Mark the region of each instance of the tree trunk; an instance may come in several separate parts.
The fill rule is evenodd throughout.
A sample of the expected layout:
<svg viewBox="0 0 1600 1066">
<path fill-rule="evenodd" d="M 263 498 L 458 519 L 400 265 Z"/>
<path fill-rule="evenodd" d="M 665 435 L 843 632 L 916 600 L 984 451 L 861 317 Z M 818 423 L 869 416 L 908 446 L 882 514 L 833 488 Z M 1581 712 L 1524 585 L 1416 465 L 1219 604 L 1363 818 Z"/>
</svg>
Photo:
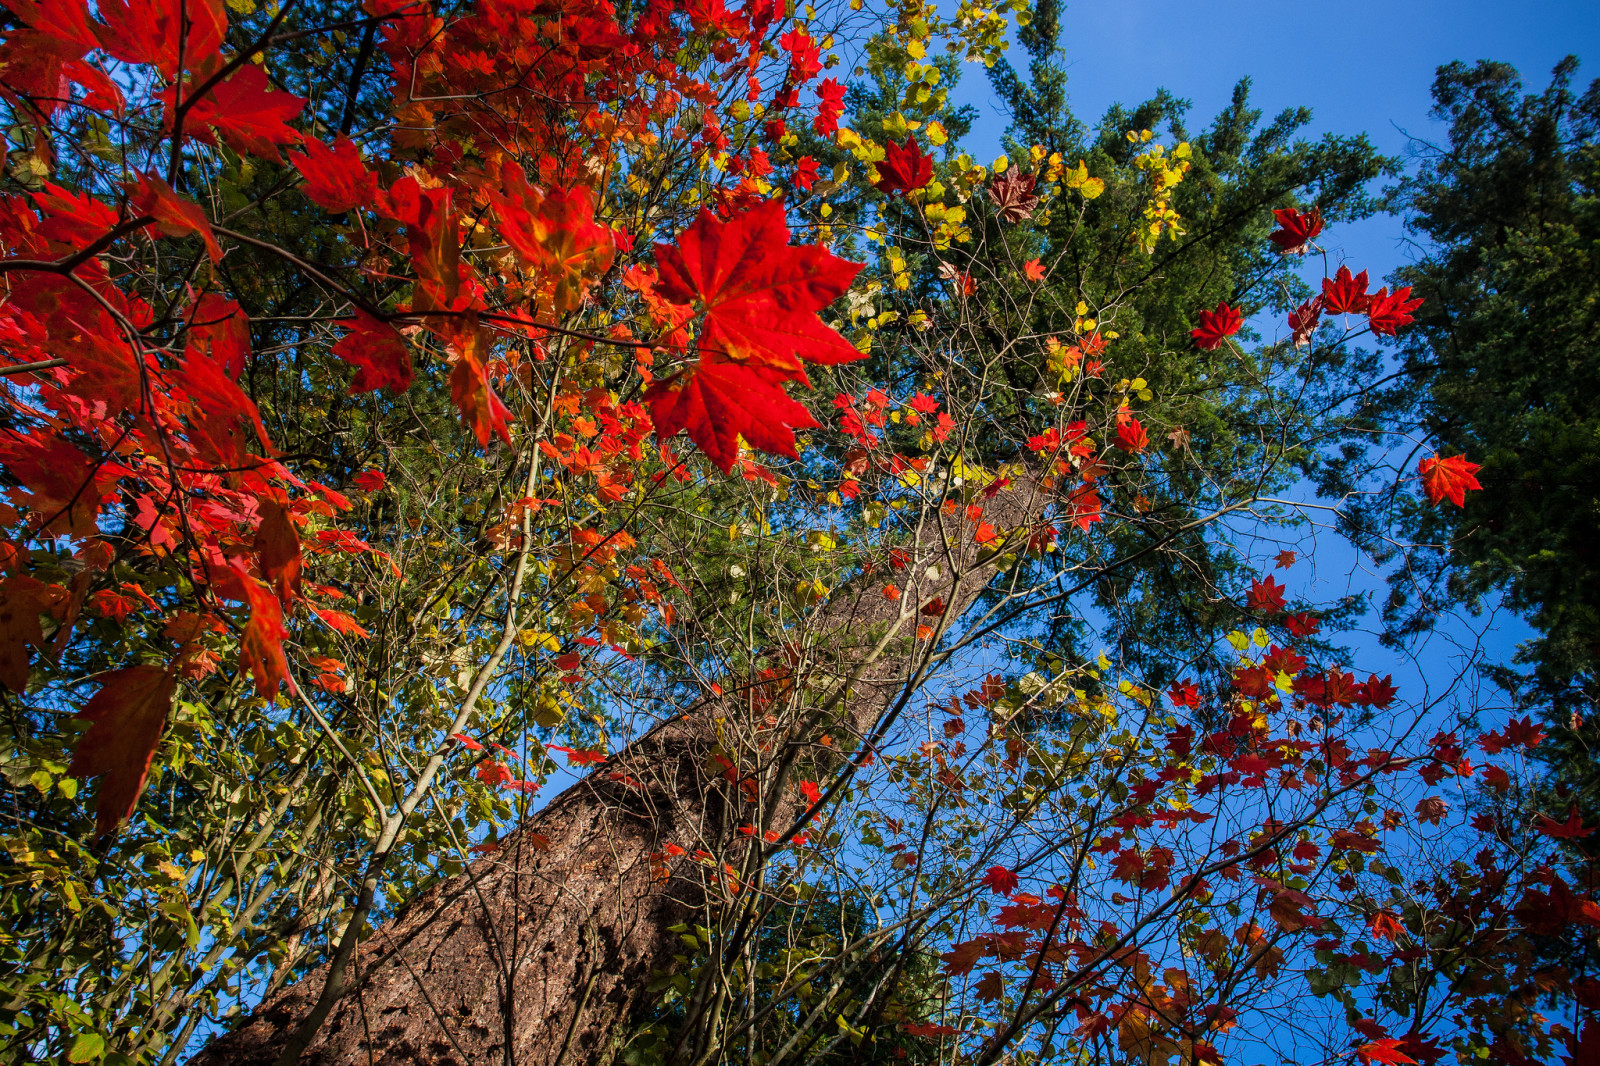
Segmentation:
<svg viewBox="0 0 1600 1066">
<path fill-rule="evenodd" d="M 737 823 L 760 817 L 763 825 L 784 829 L 801 813 L 791 776 L 785 787 L 764 791 L 760 816 L 716 770 L 714 718 L 738 712 L 723 698 L 662 724 L 565 792 L 462 874 L 429 889 L 363 945 L 352 960 L 349 985 L 298 1060 L 301 1064 L 496 1064 L 585 1066 L 610 1062 L 653 976 L 682 948 L 668 927 L 690 920 L 707 902 L 703 868 L 692 859 L 701 842 L 720 859 Z M 787 740 L 751 778 L 768 786 L 785 752 L 813 748 L 817 733 L 853 734 L 857 744 L 872 737 L 883 714 L 919 682 L 912 631 L 937 619 L 917 612 L 937 597 L 947 605 L 943 617 L 953 621 L 971 605 L 997 572 L 970 540 L 970 523 L 931 516 L 910 560 L 892 575 L 881 571 L 844 589 L 803 624 L 803 644 L 813 652 L 798 682 L 811 691 L 832 690 L 832 701 L 797 701 Z M 214 1041 L 192 1061 L 197 1066 L 271 1066 L 320 995 L 329 975 L 326 966 L 265 1002 L 242 1027 Z M 1042 499 L 1032 487 L 1005 492 L 989 504 L 987 522 L 1013 530 L 1036 520 Z M 688 849 L 663 881 L 661 852 L 669 842 Z M 905 586 L 898 604 L 880 592 L 890 579 Z"/>
</svg>

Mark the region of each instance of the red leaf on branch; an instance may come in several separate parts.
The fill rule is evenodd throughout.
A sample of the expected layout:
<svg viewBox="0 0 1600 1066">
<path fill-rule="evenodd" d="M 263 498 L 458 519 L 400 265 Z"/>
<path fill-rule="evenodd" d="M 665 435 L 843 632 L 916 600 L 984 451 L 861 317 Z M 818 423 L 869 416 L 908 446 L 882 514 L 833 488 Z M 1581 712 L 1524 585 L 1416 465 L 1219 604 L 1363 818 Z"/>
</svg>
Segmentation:
<svg viewBox="0 0 1600 1066">
<path fill-rule="evenodd" d="M 99 48 L 101 44 L 85 0 L 6 0 L 5 4 L 23 23 L 67 47 L 78 57 Z"/>
<path fill-rule="evenodd" d="M 154 175 L 147 175 L 129 187 L 131 201 L 138 214 L 153 217 L 153 227 L 166 236 L 179 237 L 195 234 L 201 238 L 213 263 L 220 262 L 222 252 L 213 234 L 210 223 L 200 205 L 182 198 L 162 179 Z"/>
<path fill-rule="evenodd" d="M 251 338 L 248 319 L 237 302 L 214 293 L 206 293 L 195 303 L 189 315 L 188 326 L 189 358 L 195 358 L 199 349 L 230 378 L 237 381 L 243 370 L 251 349 Z"/>
<path fill-rule="evenodd" d="M 1382 909 L 1368 918 L 1367 924 L 1374 937 L 1380 938 L 1393 942 L 1405 932 L 1404 928 L 1391 912 Z"/>
<path fill-rule="evenodd" d="M 233 564 L 250 614 L 241 639 L 239 656 L 241 665 L 255 678 L 257 694 L 268 701 L 274 699 L 280 686 L 288 680 L 288 668 L 281 642 L 288 634 L 284 625 L 279 600 L 265 583 L 253 577 L 238 564 Z"/>
<path fill-rule="evenodd" d="M 1269 234 L 1269 239 L 1277 245 L 1282 254 L 1303 254 L 1311 240 L 1320 234 L 1324 224 L 1319 208 L 1313 207 L 1309 213 L 1302 213 L 1294 208 L 1277 209 L 1273 212 L 1280 228 Z"/>
<path fill-rule="evenodd" d="M 994 177 L 987 186 L 987 190 L 996 207 L 1002 222 L 1018 223 L 1032 217 L 1040 199 L 1035 190 L 1037 179 L 1035 175 L 1021 175 L 1017 166 L 1013 163 L 1005 173 Z"/>
<path fill-rule="evenodd" d="M 178 70 L 182 26 L 187 25 L 187 35 L 181 38 L 183 64 L 192 69 L 216 56 L 227 27 L 227 16 L 222 0 L 100 0 L 97 6 L 104 23 L 99 29 L 99 37 L 107 52 L 123 62 L 154 65 L 167 81 L 175 80 Z"/>
<path fill-rule="evenodd" d="M 1005 896 L 1009 896 L 1017 888 L 1019 881 L 1017 875 L 1005 867 L 997 865 L 991 867 L 979 882 L 985 886 L 993 893 Z"/>
<path fill-rule="evenodd" d="M 76 777 L 103 775 L 96 803 L 96 831 L 101 837 L 110 834 L 132 811 L 143 788 L 149 766 L 171 707 L 176 678 L 169 669 L 152 665 L 136 665 L 103 676 L 101 688 L 75 716 L 92 723 L 76 745 L 68 773 Z"/>
<path fill-rule="evenodd" d="M 1288 315 L 1288 324 L 1292 332 L 1292 339 L 1295 347 L 1304 347 L 1308 345 L 1320 322 L 1320 317 L 1323 306 L 1322 298 L 1318 296 L 1302 304 Z"/>
<path fill-rule="evenodd" d="M 486 368 L 475 352 L 478 343 L 474 342 L 458 355 L 451 377 L 451 398 L 481 446 L 486 448 L 491 435 L 497 435 L 509 446 L 511 442 L 509 423 L 510 412 L 499 398 L 489 381 Z"/>
<path fill-rule="evenodd" d="M 505 193 L 491 187 L 486 190 L 501 222 L 501 232 L 523 266 L 541 273 L 548 301 L 558 315 L 578 308 L 590 279 L 609 269 L 614 253 L 612 230 L 594 220 L 595 201 L 591 190 L 581 187 L 554 190 L 545 195 L 529 186 L 518 163 L 507 162 L 501 170 Z"/>
<path fill-rule="evenodd" d="M 302 190 L 308 198 L 328 212 L 338 214 L 371 204 L 376 200 L 378 191 L 376 174 L 365 167 L 359 149 L 347 136 L 339 135 L 331 147 L 309 136 L 303 140 L 304 154 L 291 153 L 287 159 L 306 179 Z"/>
<path fill-rule="evenodd" d="M 1367 308 L 1369 327 L 1374 334 L 1394 336 L 1397 329 L 1414 322 L 1412 313 L 1424 303 L 1423 299 L 1408 299 L 1412 290 L 1407 286 L 1396 289 L 1391 295 L 1385 286 L 1370 297 Z"/>
<path fill-rule="evenodd" d="M 254 545 L 261 574 L 273 588 L 282 604 L 288 605 L 299 598 L 302 563 L 299 535 L 287 509 L 270 500 L 262 501 L 262 520 L 256 531 Z"/>
<path fill-rule="evenodd" d="M 343 635 L 364 638 L 369 638 L 371 634 L 367 629 L 360 625 L 353 615 L 343 611 L 332 609 L 313 608 L 313 613 L 333 629 Z"/>
<path fill-rule="evenodd" d="M 793 430 L 818 426 L 808 411 L 785 394 L 780 384 L 788 379 L 808 384 L 802 362 L 839 363 L 862 358 L 862 353 L 818 318 L 816 312 L 843 293 L 861 267 L 831 255 L 819 245 L 790 247 L 781 203 L 769 200 L 723 223 L 706 212 L 680 238 L 679 246 L 656 245 L 661 270 L 656 292 L 669 302 L 703 309 L 699 364 L 652 386 L 646 393 L 660 440 L 683 430 L 726 473 L 738 457 L 738 436 L 760 450 L 795 456 Z"/>
<path fill-rule="evenodd" d="M 886 159 L 876 164 L 880 177 L 874 184 L 880 191 L 890 195 L 896 192 L 906 194 L 926 186 L 931 182 L 933 173 L 931 158 L 924 155 L 915 138 L 908 135 L 903 143 L 899 144 L 891 140 L 885 144 Z"/>
<path fill-rule="evenodd" d="M 1191 331 L 1191 335 L 1197 347 L 1203 350 L 1213 350 L 1219 347 L 1225 338 L 1238 333 L 1243 323 L 1242 312 L 1224 302 L 1218 304 L 1214 311 L 1199 311 L 1200 326 Z"/>
<path fill-rule="evenodd" d="M 1041 264 L 1040 260 L 1036 258 L 1025 262 L 1023 267 L 1025 276 L 1028 280 L 1037 282 L 1045 280 L 1047 274 L 1046 270 Z"/>
<path fill-rule="evenodd" d="M 562 752 L 567 756 L 569 765 L 592 765 L 604 763 L 609 756 L 606 752 L 572 748 L 553 744 L 546 744 L 546 749 Z"/>
<path fill-rule="evenodd" d="M 812 123 L 814 131 L 820 135 L 826 136 L 835 133 L 838 129 L 838 118 L 842 115 L 845 87 L 835 79 L 828 78 L 819 83 L 816 89 L 818 100 L 818 112 Z"/>
<path fill-rule="evenodd" d="M 1469 490 L 1481 490 L 1482 487 L 1474 475 L 1482 466 L 1469 461 L 1463 456 L 1444 458 L 1437 455 L 1421 461 L 1419 471 L 1424 491 L 1430 503 L 1436 506 L 1446 498 L 1459 507 L 1464 507 L 1465 493 Z"/>
<path fill-rule="evenodd" d="M 1248 597 L 1249 609 L 1271 613 L 1281 612 L 1285 607 L 1284 586 L 1269 575 L 1263 580 L 1253 580 Z"/>
<path fill-rule="evenodd" d="M 1115 447 L 1125 452 L 1136 453 L 1143 451 L 1149 444 L 1149 436 L 1138 420 L 1130 419 L 1117 427 L 1116 435 L 1113 443 Z"/>
<path fill-rule="evenodd" d="M 1567 840 L 1582 839 L 1595 833 L 1595 828 L 1584 828 L 1582 816 L 1575 805 L 1570 808 L 1567 821 L 1562 823 L 1542 814 L 1538 816 L 1538 827 L 1540 831 L 1555 839 Z"/>
<path fill-rule="evenodd" d="M 677 247 L 661 244 L 655 246 L 661 273 L 655 289 L 666 300 L 703 309 L 705 318 L 698 342 L 702 357 L 780 370 L 783 378 L 808 384 L 801 361 L 830 364 L 863 359 L 862 353 L 817 317 L 817 313 L 845 292 L 862 266 L 834 256 L 820 245 L 791 246 L 781 201 L 766 201 L 723 223 L 705 211 L 681 236 Z"/>
<path fill-rule="evenodd" d="M 0 683 L 20 694 L 25 692 L 29 678 L 32 648 L 42 645 L 44 640 L 39 617 L 48 610 L 57 597 L 66 595 L 64 589 L 48 586 L 30 577 L 11 577 L 0 581 Z"/>
<path fill-rule="evenodd" d="M 121 220 L 115 208 L 85 193 L 76 193 L 46 182 L 43 192 L 32 193 L 35 202 L 46 217 L 36 229 L 40 235 L 73 249 L 82 249 L 100 238 Z"/>
<path fill-rule="evenodd" d="M 1358 1055 L 1368 1063 L 1384 1063 L 1393 1066 L 1404 1066 L 1404 1064 L 1415 1064 L 1416 1060 L 1403 1053 L 1399 1048 L 1403 1041 L 1393 1038 L 1368 1042 L 1357 1048 Z"/>
<path fill-rule="evenodd" d="M 402 392 L 409 388 L 414 377 L 409 348 L 403 337 L 390 326 L 357 309 L 356 318 L 343 320 L 337 324 L 351 331 L 331 348 L 332 353 L 341 360 L 356 367 L 357 372 L 349 387 L 350 394 L 362 394 L 385 386 L 395 392 Z"/>
<path fill-rule="evenodd" d="M 1367 292 L 1369 282 L 1367 272 L 1363 271 L 1353 278 L 1347 266 L 1339 266 L 1334 279 L 1323 278 L 1322 300 L 1325 309 L 1332 314 L 1360 314 L 1366 311 L 1371 298 Z"/>
<path fill-rule="evenodd" d="M 301 142 L 301 136 L 285 123 L 296 117 L 304 107 L 305 99 L 272 89 L 265 71 L 253 64 L 246 63 L 196 101 L 185 118 L 184 136 L 214 144 L 218 138 L 239 152 L 278 162 L 282 161 L 278 146 Z"/>
</svg>

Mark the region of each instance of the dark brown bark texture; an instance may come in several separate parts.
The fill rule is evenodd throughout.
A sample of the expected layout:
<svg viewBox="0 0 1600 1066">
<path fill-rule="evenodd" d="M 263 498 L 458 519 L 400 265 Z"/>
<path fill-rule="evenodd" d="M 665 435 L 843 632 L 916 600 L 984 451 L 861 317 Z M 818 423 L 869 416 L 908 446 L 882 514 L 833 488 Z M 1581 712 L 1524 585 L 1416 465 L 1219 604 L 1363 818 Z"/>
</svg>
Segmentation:
<svg viewBox="0 0 1600 1066">
<path fill-rule="evenodd" d="M 860 743 L 905 694 L 916 664 L 910 638 L 917 624 L 938 620 L 917 610 L 938 597 L 952 620 L 966 611 L 998 573 L 960 518 L 931 516 L 902 570 L 884 568 L 840 591 L 791 634 L 810 652 L 796 671 L 798 684 L 824 697 L 795 705 L 766 766 L 739 769 L 762 785 L 764 810 L 753 811 L 737 785 L 716 772 L 717 721 L 741 715 L 737 695 L 692 709 L 639 739 L 550 803 L 461 875 L 428 889 L 360 948 L 352 960 L 349 986 L 298 1061 L 304 1066 L 430 1064 L 588 1066 L 611 1062 L 652 979 L 681 948 L 668 927 L 688 920 L 723 893 L 692 858 L 699 846 L 737 863 L 735 825 L 755 820 L 783 831 L 803 812 L 792 787 L 770 788 L 784 759 L 804 751 L 807 773 L 839 769 L 843 755 L 828 767 L 813 740 L 824 731 Z M 289 1036 L 314 1005 L 328 977 L 326 966 L 262 1004 L 242 1027 L 213 1041 L 192 1062 L 197 1066 L 268 1066 L 278 1060 Z M 986 521 L 1024 536 L 1046 500 L 1032 485 L 1018 485 L 990 500 Z M 663 882 L 659 855 L 669 841 L 687 849 Z M 891 602 L 880 590 L 891 579 L 904 586 L 901 602 Z M 898 638 L 881 651 L 883 632 L 898 624 Z"/>
</svg>

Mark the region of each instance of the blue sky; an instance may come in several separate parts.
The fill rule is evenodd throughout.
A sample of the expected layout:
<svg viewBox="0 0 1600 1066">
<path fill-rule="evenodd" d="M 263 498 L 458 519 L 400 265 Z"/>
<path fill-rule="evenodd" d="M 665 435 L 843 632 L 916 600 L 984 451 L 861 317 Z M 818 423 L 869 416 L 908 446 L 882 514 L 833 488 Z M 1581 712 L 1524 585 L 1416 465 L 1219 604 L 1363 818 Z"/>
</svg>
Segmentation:
<svg viewBox="0 0 1600 1066">
<path fill-rule="evenodd" d="M 1585 59 L 1579 81 L 1600 77 L 1600 0 L 1525 0 L 1515 3 L 1468 0 L 1398 0 L 1385 4 L 1279 3 L 1266 0 L 1099 0 L 1068 4 L 1062 18 L 1069 67 L 1071 103 L 1078 116 L 1092 123 L 1114 102 L 1137 103 L 1161 86 L 1193 102 L 1191 128 L 1198 129 L 1227 104 L 1235 83 L 1245 75 L 1253 79 L 1253 100 L 1269 117 L 1287 107 L 1305 106 L 1314 110 L 1312 132 L 1366 133 L 1383 152 L 1406 154 L 1410 137 L 1437 138 L 1442 129 L 1428 117 L 1435 67 L 1452 60 L 1496 59 L 1513 63 L 1531 88 L 1542 88 L 1554 63 L 1569 53 Z M 1385 218 L 1334 235 L 1352 258 L 1384 275 L 1406 260 L 1398 222 Z M 1003 127 L 981 68 L 967 67 L 957 95 L 981 110 L 972 142 L 978 156 L 996 156 Z"/>
<path fill-rule="evenodd" d="M 1552 67 L 1568 53 L 1585 60 L 1576 80 L 1581 85 L 1600 75 L 1600 0 L 1534 0 L 1515 4 L 1467 0 L 1401 0 L 1384 5 L 1287 4 L 1256 0 L 1202 3 L 1185 0 L 1100 0 L 1067 5 L 1062 18 L 1072 108 L 1085 122 L 1095 123 L 1112 103 L 1135 104 L 1162 87 L 1193 102 L 1189 124 L 1196 132 L 1226 105 L 1239 78 L 1251 77 L 1253 102 L 1269 117 L 1288 107 L 1305 106 L 1314 112 L 1308 134 L 1365 132 L 1382 152 L 1410 159 L 1418 141 L 1442 141 L 1444 128 L 1429 116 L 1435 68 L 1453 60 L 1501 59 L 1517 67 L 1530 91 L 1545 87 Z M 1377 617 L 1369 615 L 1367 633 L 1350 635 L 1361 666 L 1394 671 L 1405 695 L 1427 703 L 1455 685 L 1465 664 L 1480 654 L 1503 661 L 1530 632 L 1520 620 L 1499 611 L 1475 618 L 1453 617 L 1409 655 L 1377 647 Z M 1303 561 L 1283 578 L 1295 594 L 1326 601 L 1355 590 L 1375 599 L 1384 595 L 1383 577 L 1328 531 L 1299 545 Z M 1416 256 L 1399 219 L 1386 216 L 1330 229 L 1321 242 L 1335 254 L 1380 279 Z M 967 67 L 955 96 L 980 110 L 968 149 L 983 160 L 998 154 L 1005 124 L 981 68 Z M 1468 697 L 1478 686 L 1470 681 L 1453 695 Z M 1277 548 L 1259 544 L 1262 562 Z"/>
</svg>

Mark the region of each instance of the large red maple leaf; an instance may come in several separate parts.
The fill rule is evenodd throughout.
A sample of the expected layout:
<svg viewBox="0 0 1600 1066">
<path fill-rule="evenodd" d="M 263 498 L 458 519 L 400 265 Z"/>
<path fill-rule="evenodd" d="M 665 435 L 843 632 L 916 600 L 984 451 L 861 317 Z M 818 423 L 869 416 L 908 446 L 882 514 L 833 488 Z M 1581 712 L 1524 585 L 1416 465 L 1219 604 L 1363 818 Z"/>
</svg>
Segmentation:
<svg viewBox="0 0 1600 1066">
<path fill-rule="evenodd" d="M 1324 223 L 1319 208 L 1313 207 L 1309 213 L 1303 214 L 1295 208 L 1276 209 L 1273 213 L 1280 228 L 1269 234 L 1269 238 L 1283 254 L 1303 254 L 1311 240 L 1321 233 Z"/>
<path fill-rule="evenodd" d="M 302 143 L 300 135 L 285 123 L 300 114 L 306 102 L 303 98 L 272 89 L 265 71 L 252 64 L 245 64 L 196 100 L 186 119 L 183 135 L 214 144 L 217 137 L 242 154 L 249 154 L 280 163 L 279 145 Z M 203 78 L 203 70 L 196 78 Z"/>
<path fill-rule="evenodd" d="M 879 190 L 891 195 L 896 192 L 907 193 L 922 188 L 930 183 L 933 175 L 931 158 L 924 155 L 915 138 L 907 136 L 903 144 L 898 144 L 892 140 L 885 143 L 886 159 L 877 164 L 879 178 L 875 185 Z"/>
<path fill-rule="evenodd" d="M 699 364 L 651 387 L 646 394 L 661 439 L 683 430 L 726 472 L 736 459 L 739 435 L 761 450 L 794 456 L 793 430 L 817 425 L 805 408 L 785 395 L 780 384 L 789 379 L 809 385 L 803 363 L 835 364 L 861 358 L 863 354 L 816 315 L 847 289 L 862 265 L 842 260 L 818 245 L 791 246 L 781 201 L 765 201 L 724 222 L 704 211 L 674 246 L 656 245 L 660 274 L 654 291 L 667 302 L 692 307 L 703 316 L 697 342 Z"/>
<path fill-rule="evenodd" d="M 1464 507 L 1466 491 L 1482 489 L 1475 475 L 1481 467 L 1462 456 L 1444 458 L 1437 455 L 1421 461 L 1419 469 L 1424 491 L 1430 503 L 1436 505 L 1446 498 L 1459 507 Z"/>
<path fill-rule="evenodd" d="M 176 678 L 169 669 L 144 663 L 104 675 L 101 688 L 76 715 L 92 724 L 76 745 L 68 773 L 76 778 L 103 774 L 96 806 L 96 833 L 106 836 L 132 811 L 143 788 L 150 763 L 171 707 Z"/>
<path fill-rule="evenodd" d="M 1243 325 L 1242 311 L 1223 302 L 1218 304 L 1214 311 L 1199 310 L 1200 326 L 1190 332 L 1197 347 L 1203 350 L 1213 350 L 1220 347 L 1226 337 L 1236 334 Z"/>
<path fill-rule="evenodd" d="M 371 204 L 378 196 L 377 175 L 365 166 L 359 149 L 347 136 L 339 135 L 331 146 L 310 137 L 303 139 L 304 154 L 289 154 L 289 161 L 306 179 L 302 190 L 308 198 L 332 214 L 339 214 Z"/>
<path fill-rule="evenodd" d="M 359 394 L 386 387 L 395 392 L 402 392 L 409 388 L 413 378 L 413 369 L 408 347 L 403 337 L 391 326 L 358 310 L 354 319 L 341 320 L 337 324 L 349 330 L 348 334 L 332 346 L 331 351 L 336 357 L 356 367 L 358 371 L 349 388 L 350 393 Z"/>
</svg>

